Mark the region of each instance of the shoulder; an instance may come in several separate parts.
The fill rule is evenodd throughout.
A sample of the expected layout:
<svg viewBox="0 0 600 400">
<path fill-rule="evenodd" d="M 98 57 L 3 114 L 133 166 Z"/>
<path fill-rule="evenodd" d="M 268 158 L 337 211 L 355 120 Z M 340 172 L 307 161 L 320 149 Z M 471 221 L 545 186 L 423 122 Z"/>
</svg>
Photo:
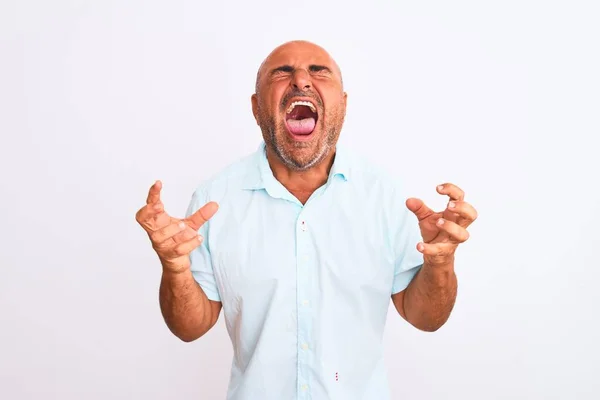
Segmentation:
<svg viewBox="0 0 600 400">
<path fill-rule="evenodd" d="M 371 217 L 364 219 L 364 224 L 371 224 L 384 232 L 386 236 L 391 238 L 406 229 L 412 229 L 416 221 L 411 217 L 410 212 L 406 206 L 406 201 L 410 196 L 409 178 L 404 175 L 408 172 L 392 168 L 377 160 L 376 156 L 367 156 L 356 151 L 347 151 L 350 168 L 350 175 L 348 182 L 352 188 L 351 196 L 344 196 L 350 199 L 342 201 L 352 202 L 354 206 L 359 207 L 362 213 Z"/>
<path fill-rule="evenodd" d="M 399 195 L 406 191 L 405 181 L 403 176 L 398 172 L 385 167 L 372 156 L 367 156 L 355 150 L 348 149 L 344 149 L 350 168 L 352 180 L 357 189 L 364 190 L 386 196 Z"/>
<path fill-rule="evenodd" d="M 256 153 L 250 153 L 229 164 L 213 175 L 200 182 L 194 189 L 193 194 L 193 199 L 200 199 L 205 202 L 208 201 L 217 201 L 223 198 L 227 194 L 233 192 L 238 192 L 248 185 L 250 180 L 259 167 L 257 161 Z"/>
</svg>

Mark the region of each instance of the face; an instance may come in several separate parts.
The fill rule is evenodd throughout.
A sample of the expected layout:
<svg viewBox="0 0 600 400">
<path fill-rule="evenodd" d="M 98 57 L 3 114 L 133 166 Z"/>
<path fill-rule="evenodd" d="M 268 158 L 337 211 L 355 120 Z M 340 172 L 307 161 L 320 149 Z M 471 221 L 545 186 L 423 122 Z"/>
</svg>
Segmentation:
<svg viewBox="0 0 600 400">
<path fill-rule="evenodd" d="M 252 97 L 253 112 L 256 120 L 261 129 L 266 144 L 284 165 L 295 171 L 304 171 L 319 163 L 328 156 L 337 142 L 345 118 L 347 94 L 343 92 L 341 75 L 338 67 L 328 54 L 321 48 L 313 44 L 304 42 L 292 42 L 279 47 L 266 59 L 261 68 L 257 82 L 257 92 Z"/>
</svg>

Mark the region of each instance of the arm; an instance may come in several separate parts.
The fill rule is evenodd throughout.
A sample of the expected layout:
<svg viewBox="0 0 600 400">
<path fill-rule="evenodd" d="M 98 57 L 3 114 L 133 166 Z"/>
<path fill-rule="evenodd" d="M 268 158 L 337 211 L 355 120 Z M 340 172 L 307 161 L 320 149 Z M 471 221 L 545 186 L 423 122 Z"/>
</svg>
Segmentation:
<svg viewBox="0 0 600 400">
<path fill-rule="evenodd" d="M 215 325 L 222 308 L 214 280 L 211 284 L 206 280 L 207 273 L 203 268 L 209 268 L 210 262 L 207 246 L 202 246 L 203 239 L 207 232 L 206 223 L 217 211 L 218 205 L 212 201 L 199 208 L 199 198 L 195 195 L 184 220 L 173 218 L 165 212 L 160 196 L 162 183 L 158 180 L 150 189 L 145 206 L 137 212 L 136 219 L 147 233 L 162 266 L 162 276 L 159 292 L 160 308 L 164 319 L 171 332 L 183 341 L 190 342 L 202 336 Z M 199 280 L 204 284 L 208 294 L 200 286 Z"/>
<path fill-rule="evenodd" d="M 160 306 L 163 317 L 168 327 L 174 335 L 186 342 L 195 340 L 202 336 L 214 326 L 218 319 L 222 306 L 221 302 L 209 300 L 205 293 L 196 281 L 189 268 L 182 272 L 176 273 L 164 270 L 162 276 L 159 293 Z"/>
<path fill-rule="evenodd" d="M 454 306 L 457 293 L 457 280 L 454 270 L 454 262 L 450 262 L 446 265 L 433 266 L 429 263 L 425 263 L 405 290 L 393 295 L 392 299 L 396 309 L 401 316 L 412 325 L 421 330 L 431 332 L 435 331 L 442 327 L 448 319 Z"/>
<path fill-rule="evenodd" d="M 408 209 L 414 213 L 418 220 L 422 238 L 421 242 L 417 243 L 416 249 L 423 255 L 423 265 L 401 292 L 398 288 L 392 298 L 395 308 L 404 319 L 420 330 L 432 332 L 437 330 L 446 323 L 454 306 L 457 294 L 457 279 L 454 268 L 455 252 L 458 245 L 468 240 L 469 234 L 466 229 L 477 217 L 477 212 L 471 205 L 464 201 L 464 192 L 453 184 L 438 185 L 438 193 L 448 195 L 450 200 L 446 209 L 441 212 L 435 212 L 428 207 L 420 199 L 408 199 L 406 203 Z M 413 239 L 401 241 L 404 253 L 408 252 L 409 243 L 413 243 Z"/>
</svg>

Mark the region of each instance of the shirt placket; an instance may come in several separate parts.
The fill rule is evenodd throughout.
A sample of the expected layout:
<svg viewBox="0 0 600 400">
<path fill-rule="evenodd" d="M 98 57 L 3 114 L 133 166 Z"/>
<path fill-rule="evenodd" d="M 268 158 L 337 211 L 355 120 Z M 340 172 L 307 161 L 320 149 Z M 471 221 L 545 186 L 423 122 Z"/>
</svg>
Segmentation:
<svg viewBox="0 0 600 400">
<path fill-rule="evenodd" d="M 310 228 L 304 212 L 301 212 L 298 218 L 296 232 L 297 244 L 296 242 L 297 254 L 296 258 L 297 264 L 297 288 L 298 332 L 298 372 L 297 376 L 298 380 L 298 399 L 306 400 L 311 398 L 310 366 L 312 355 L 311 347 L 312 339 L 311 335 L 312 329 L 311 297 L 310 288 L 310 271 L 311 267 L 310 260 Z"/>
</svg>

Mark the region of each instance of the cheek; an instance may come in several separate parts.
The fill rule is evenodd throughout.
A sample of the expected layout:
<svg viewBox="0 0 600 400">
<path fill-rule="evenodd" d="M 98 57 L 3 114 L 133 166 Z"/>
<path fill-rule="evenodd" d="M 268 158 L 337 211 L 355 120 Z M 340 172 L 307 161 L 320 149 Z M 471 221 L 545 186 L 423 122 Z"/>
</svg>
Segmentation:
<svg viewBox="0 0 600 400">
<path fill-rule="evenodd" d="M 274 112 L 274 110 L 275 106 L 273 105 L 271 100 L 267 100 L 260 103 L 259 108 L 259 113 L 263 119 L 267 119 L 275 117 Z"/>
<path fill-rule="evenodd" d="M 339 88 L 335 88 L 329 87 L 325 88 L 321 87 L 317 91 L 322 100 L 323 104 L 326 109 L 333 110 L 333 109 L 338 110 L 344 106 L 344 100 L 343 93 L 340 92 Z"/>
<path fill-rule="evenodd" d="M 279 105 L 276 100 L 277 99 L 269 99 L 269 100 L 265 105 L 264 111 L 269 114 L 272 118 L 279 118 L 280 111 L 279 109 Z"/>
<path fill-rule="evenodd" d="M 336 100 L 331 100 L 327 103 L 326 108 L 326 116 L 330 123 L 332 119 L 335 120 L 343 118 L 345 115 L 345 107 L 343 99 L 334 99 Z"/>
<path fill-rule="evenodd" d="M 268 97 L 269 101 L 271 104 L 273 108 L 278 108 L 285 93 L 286 89 L 285 85 L 277 85 L 272 88 Z"/>
</svg>

